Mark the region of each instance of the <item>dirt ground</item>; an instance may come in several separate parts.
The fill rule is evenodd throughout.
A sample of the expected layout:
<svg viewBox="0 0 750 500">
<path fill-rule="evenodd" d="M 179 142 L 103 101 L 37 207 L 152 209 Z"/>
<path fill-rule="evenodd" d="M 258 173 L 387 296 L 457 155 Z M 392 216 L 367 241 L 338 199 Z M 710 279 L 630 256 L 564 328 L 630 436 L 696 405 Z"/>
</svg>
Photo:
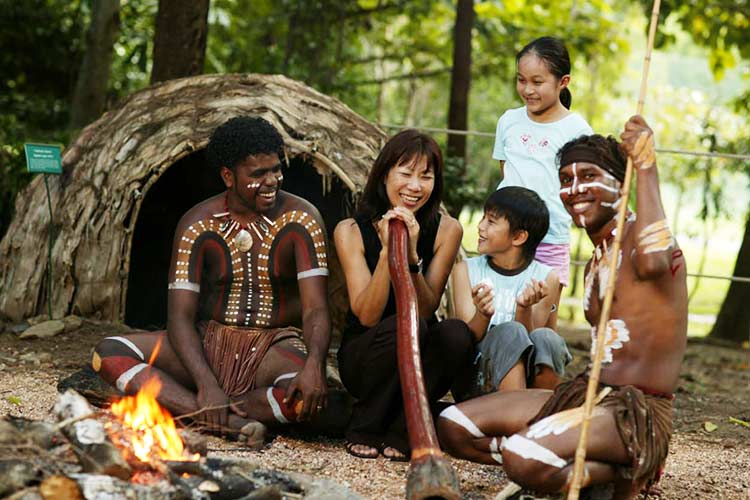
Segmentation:
<svg viewBox="0 0 750 500">
<path fill-rule="evenodd" d="M 730 417 L 750 422 L 750 351 L 691 342 L 688 347 L 675 406 L 675 432 L 665 473 L 660 485 L 664 499 L 750 499 L 750 429 L 730 422 Z M 21 340 L 12 332 L 0 333 L 0 415 L 10 414 L 29 418 L 52 420 L 50 410 L 56 398 L 57 381 L 80 369 L 88 360 L 91 349 L 102 336 L 127 331 L 124 326 L 85 321 L 82 327 L 73 332 L 47 339 Z M 290 435 L 278 436 L 262 451 L 249 452 L 234 443 L 211 437 L 209 444 L 209 452 L 250 458 L 267 467 L 325 477 L 338 481 L 368 499 L 404 498 L 407 464 L 390 462 L 382 458 L 371 460 L 355 459 L 344 452 L 343 439 L 313 439 Z M 460 481 L 464 497 L 470 499 L 492 499 L 508 482 L 500 467 L 482 466 L 459 460 L 452 460 Z M 578 331 L 565 332 L 575 359 L 568 372 L 576 374 L 587 361 L 587 333 Z"/>
</svg>

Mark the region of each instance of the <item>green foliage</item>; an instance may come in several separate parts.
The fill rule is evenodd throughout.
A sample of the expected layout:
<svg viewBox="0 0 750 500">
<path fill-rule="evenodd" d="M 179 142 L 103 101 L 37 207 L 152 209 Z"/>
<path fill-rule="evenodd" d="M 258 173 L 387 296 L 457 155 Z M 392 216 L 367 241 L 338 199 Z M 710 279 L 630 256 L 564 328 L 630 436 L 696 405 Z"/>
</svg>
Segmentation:
<svg viewBox="0 0 750 500">
<path fill-rule="evenodd" d="M 709 64 L 717 79 L 721 79 L 726 69 L 734 67 L 738 62 L 738 57 L 750 61 L 750 10 L 745 0 L 693 0 L 689 2 L 678 0 L 667 0 L 661 3 L 661 18 L 673 16 L 684 30 L 690 34 L 696 43 L 710 49 Z M 651 2 L 644 2 L 644 11 L 650 12 Z M 669 43 L 674 37 L 668 36 L 661 40 L 663 44 Z"/>
<path fill-rule="evenodd" d="M 22 143 L 30 141 L 65 141 L 69 109 L 69 97 L 75 84 L 77 66 L 82 57 L 83 35 L 86 26 L 87 6 L 80 1 L 58 0 L 31 0 L 23 2 L 0 0 L 0 48 L 0 109 L 4 110 L 0 116 L 0 236 L 4 233 L 11 219 L 15 194 L 32 179 L 26 172 Z"/>
</svg>

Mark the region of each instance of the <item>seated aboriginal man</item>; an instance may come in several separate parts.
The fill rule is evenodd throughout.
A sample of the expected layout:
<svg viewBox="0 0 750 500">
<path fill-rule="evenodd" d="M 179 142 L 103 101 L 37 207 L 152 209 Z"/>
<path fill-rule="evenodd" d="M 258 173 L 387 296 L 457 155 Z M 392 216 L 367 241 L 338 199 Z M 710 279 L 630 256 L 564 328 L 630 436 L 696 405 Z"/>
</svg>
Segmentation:
<svg viewBox="0 0 750 500">
<path fill-rule="evenodd" d="M 168 322 L 166 331 L 137 333 L 106 338 L 94 350 L 92 365 L 103 379 L 129 395 L 137 392 L 148 378 L 157 377 L 163 386 L 157 400 L 177 416 L 188 414 L 213 431 L 243 433 L 255 446 L 262 443 L 266 425 L 309 420 L 327 405 L 325 361 L 329 345 L 330 321 L 327 298 L 326 234 L 319 212 L 308 201 L 281 190 L 283 139 L 270 123 L 258 117 L 237 117 L 216 128 L 207 147 L 208 160 L 226 184 L 226 191 L 202 202 L 188 211 L 178 223 L 173 244 L 168 296 Z M 157 344 L 161 344 L 152 366 L 147 366 Z"/>
<path fill-rule="evenodd" d="M 579 137 L 560 148 L 559 157 L 562 202 L 578 226 L 585 229 L 596 249 L 586 268 L 584 308 L 587 321 L 597 326 L 608 277 L 608 264 L 613 258 L 612 243 L 626 162 L 620 147 L 630 156 L 637 171 L 636 194 L 637 214 L 628 213 L 619 254 L 614 298 L 605 338 L 605 352 L 597 401 L 592 418 L 588 440 L 583 485 L 614 482 L 616 498 L 632 498 L 643 486 L 656 481 L 666 459 L 672 428 L 672 394 L 677 385 L 686 342 L 687 310 L 686 271 L 682 254 L 668 228 L 660 198 L 652 131 L 639 115 L 627 121 L 620 145 L 613 139 L 596 135 Z M 453 455 L 484 463 L 502 463 L 511 480 L 527 488 L 548 492 L 565 491 L 569 487 L 580 429 L 589 371 L 551 390 L 529 390 L 487 395 L 444 410 L 437 424 L 442 445 Z M 597 342 L 596 326 L 592 327 L 593 353 Z"/>
</svg>

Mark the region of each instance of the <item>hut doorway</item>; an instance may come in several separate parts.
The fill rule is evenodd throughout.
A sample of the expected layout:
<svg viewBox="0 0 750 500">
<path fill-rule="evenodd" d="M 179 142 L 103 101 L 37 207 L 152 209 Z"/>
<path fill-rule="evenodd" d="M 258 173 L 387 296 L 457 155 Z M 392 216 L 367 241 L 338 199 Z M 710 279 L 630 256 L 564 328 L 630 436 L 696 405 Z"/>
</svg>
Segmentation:
<svg viewBox="0 0 750 500">
<path fill-rule="evenodd" d="M 135 227 L 131 249 L 125 316 L 125 323 L 131 327 L 152 330 L 165 328 L 167 316 L 167 287 L 173 237 L 178 222 L 184 213 L 198 203 L 223 191 L 225 187 L 218 173 L 209 168 L 204 151 L 200 150 L 179 160 L 166 170 L 148 191 L 140 209 Z M 290 158 L 290 164 L 283 169 L 284 179 L 282 189 L 307 199 L 319 210 L 324 220 L 329 239 L 336 224 L 351 212 L 352 195 L 343 182 L 334 175 L 322 177 L 307 159 L 298 156 Z"/>
</svg>

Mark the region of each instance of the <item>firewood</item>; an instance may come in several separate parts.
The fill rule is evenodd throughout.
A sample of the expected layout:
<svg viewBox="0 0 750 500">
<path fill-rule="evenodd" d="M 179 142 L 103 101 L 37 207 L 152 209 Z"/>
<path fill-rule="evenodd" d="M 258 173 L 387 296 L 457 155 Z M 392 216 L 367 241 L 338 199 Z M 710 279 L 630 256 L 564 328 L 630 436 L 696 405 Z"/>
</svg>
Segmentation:
<svg viewBox="0 0 750 500">
<path fill-rule="evenodd" d="M 132 470 L 120 451 L 110 440 L 103 423 L 93 418 L 76 419 L 96 412 L 82 396 L 71 389 L 60 395 L 54 409 L 59 421 L 71 419 L 75 420 L 60 429 L 73 446 L 73 450 L 82 466 L 85 472 L 109 475 L 123 479 L 127 479 L 131 476 Z"/>
<path fill-rule="evenodd" d="M 37 484 L 41 479 L 42 471 L 31 463 L 25 460 L 11 459 L 6 460 L 0 460 L 0 498 L 32 484 Z"/>
<path fill-rule="evenodd" d="M 58 475 L 54 475 L 45 479 L 40 486 L 40 493 L 44 499 L 58 499 L 83 500 L 83 497 L 77 483 L 73 480 L 65 476 Z"/>
</svg>

